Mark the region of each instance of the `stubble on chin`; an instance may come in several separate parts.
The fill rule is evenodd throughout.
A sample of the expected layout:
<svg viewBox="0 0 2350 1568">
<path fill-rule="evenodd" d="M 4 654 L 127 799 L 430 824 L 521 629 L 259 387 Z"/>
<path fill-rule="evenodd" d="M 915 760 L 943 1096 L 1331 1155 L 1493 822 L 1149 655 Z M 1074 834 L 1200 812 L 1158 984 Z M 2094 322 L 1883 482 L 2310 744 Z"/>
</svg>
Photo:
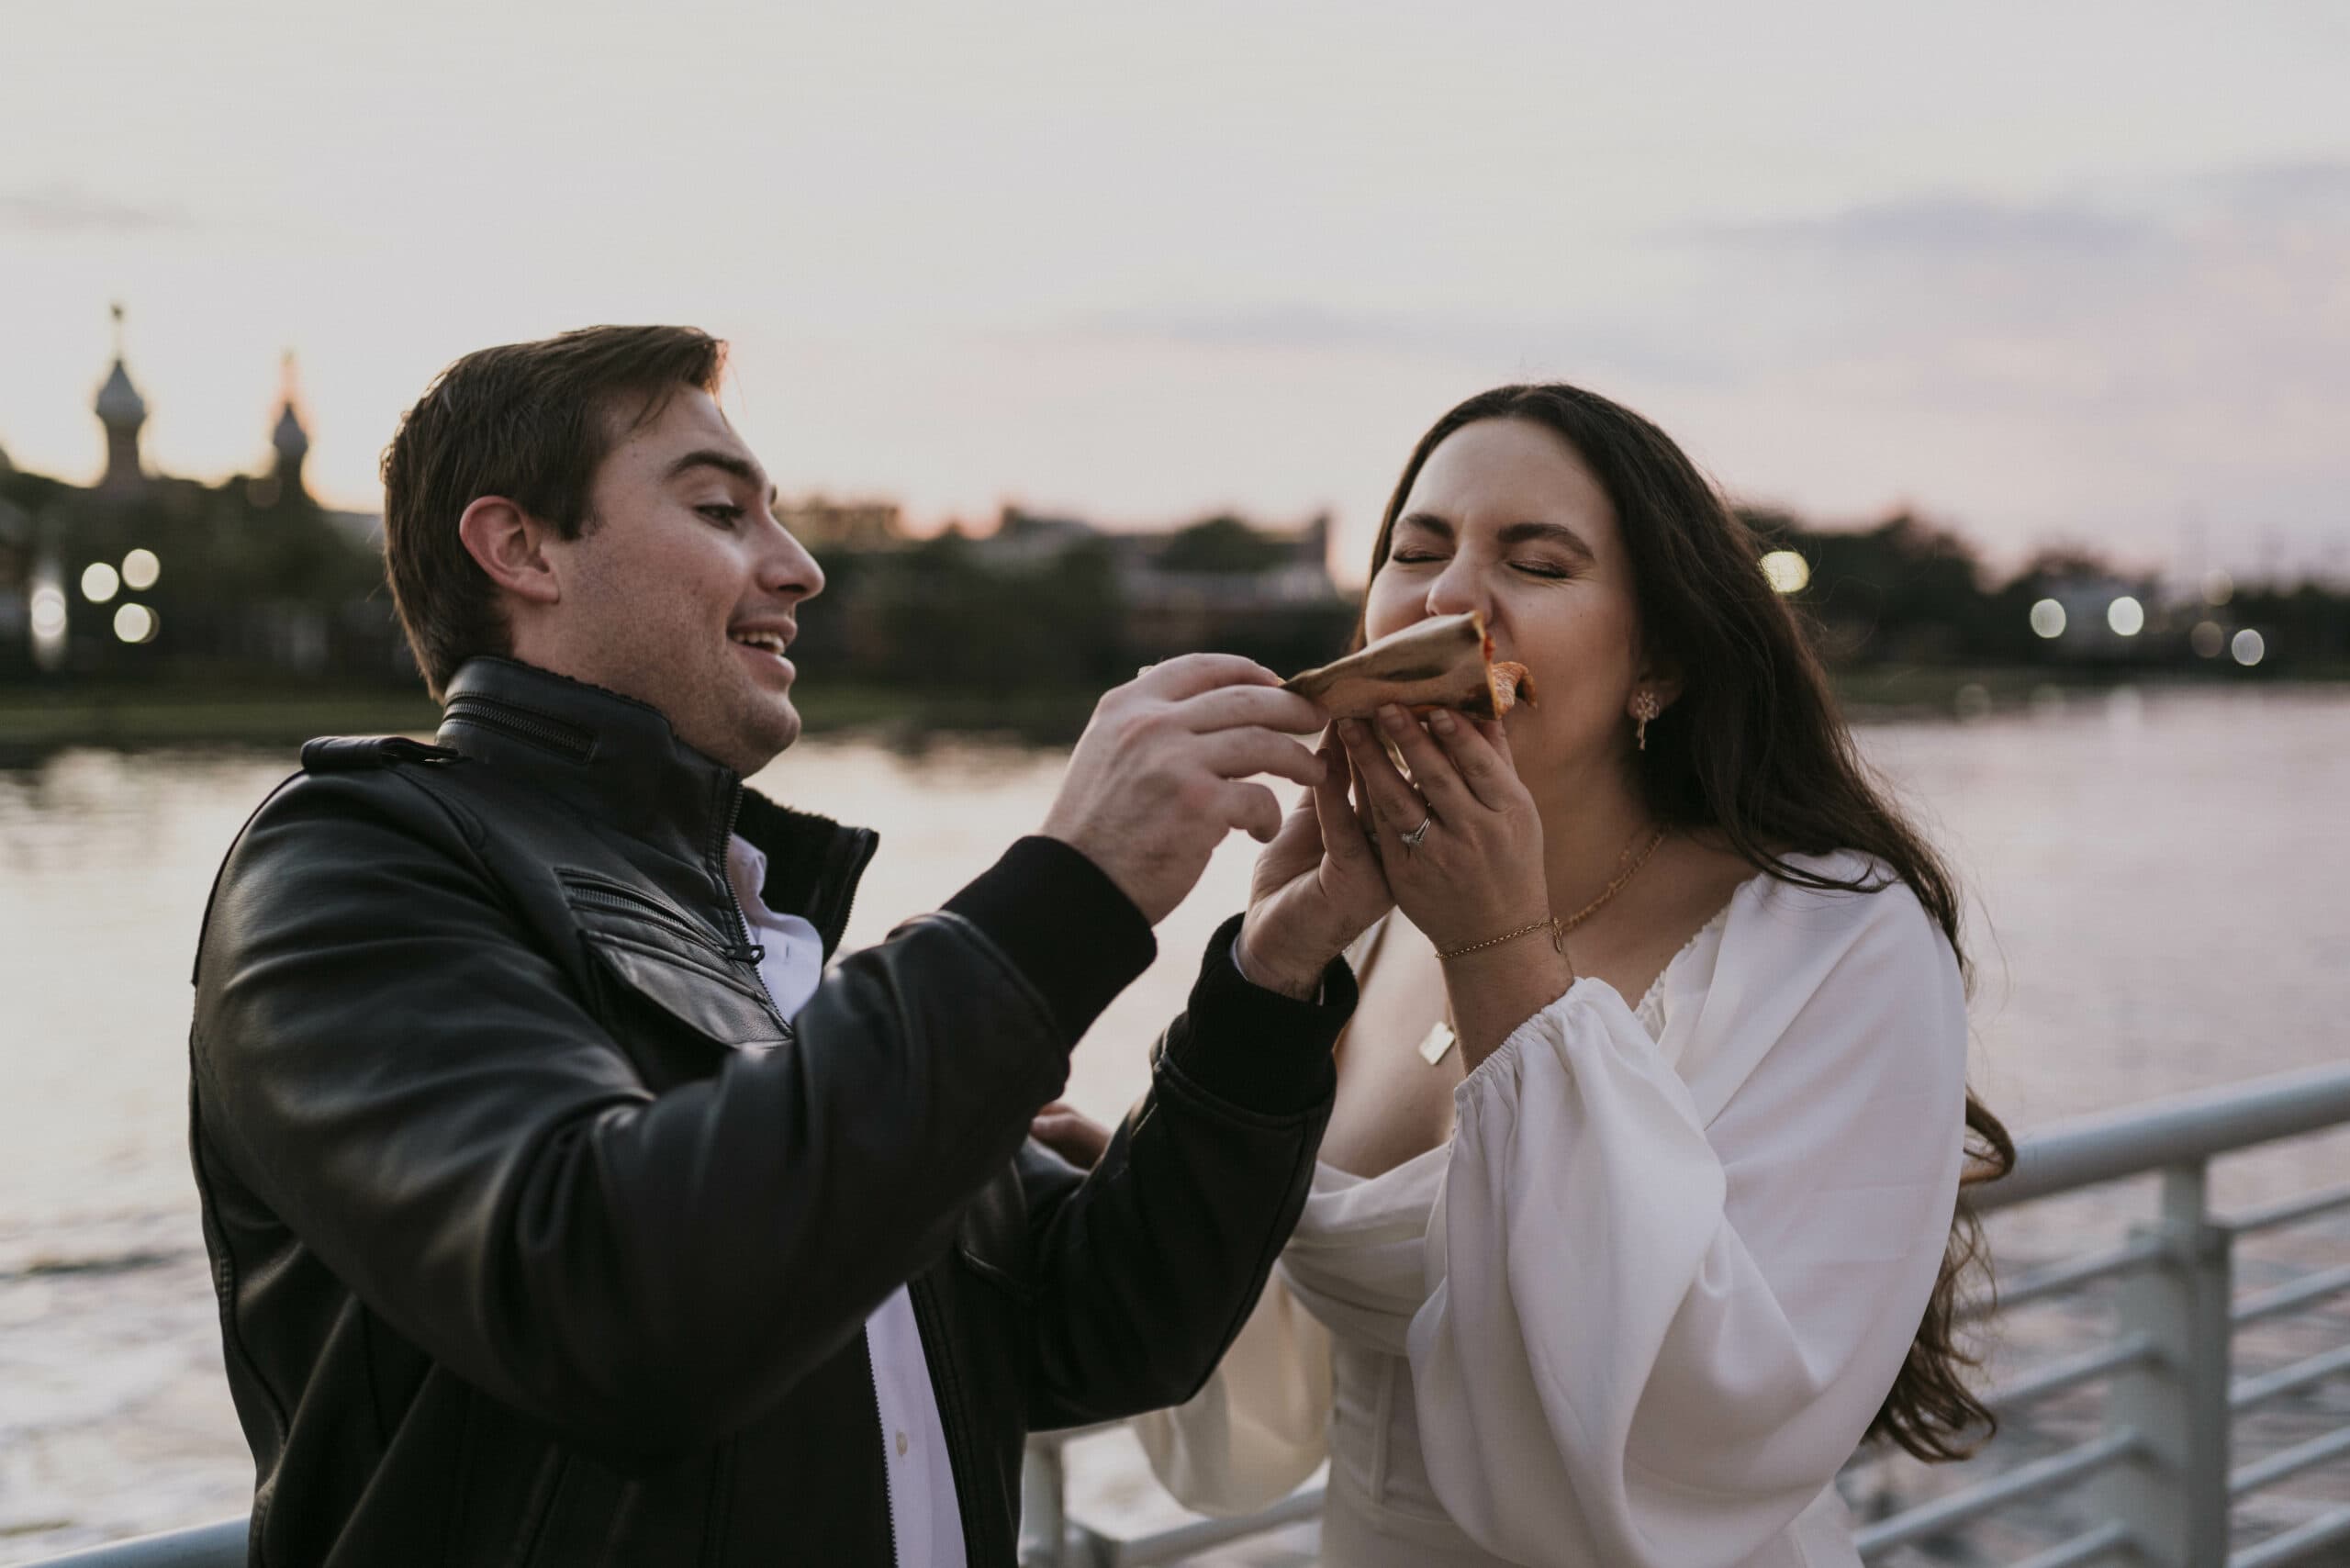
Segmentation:
<svg viewBox="0 0 2350 1568">
<path fill-rule="evenodd" d="M 681 739 L 746 778 L 761 770 L 795 742 L 801 732 L 801 718 L 787 698 L 778 703 L 775 694 L 760 689 L 738 668 L 716 673 L 732 678 L 711 678 L 683 697 L 690 716 L 672 714 Z"/>
</svg>

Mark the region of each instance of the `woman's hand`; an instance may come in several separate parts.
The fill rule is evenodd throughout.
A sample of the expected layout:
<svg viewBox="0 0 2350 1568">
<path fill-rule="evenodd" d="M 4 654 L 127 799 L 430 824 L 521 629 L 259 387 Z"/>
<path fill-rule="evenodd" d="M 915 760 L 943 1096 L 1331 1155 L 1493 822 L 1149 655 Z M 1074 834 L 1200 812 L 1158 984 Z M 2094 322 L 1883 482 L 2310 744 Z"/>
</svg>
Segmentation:
<svg viewBox="0 0 2350 1568">
<path fill-rule="evenodd" d="M 1541 820 L 1533 799 L 1516 775 L 1502 724 L 1473 722 L 1445 710 L 1431 715 L 1426 727 L 1392 704 L 1378 712 L 1379 727 L 1394 741 L 1412 774 L 1408 780 L 1395 768 L 1369 726 L 1358 722 L 1338 726 L 1372 826 L 1374 844 L 1399 909 L 1443 953 L 1519 932 L 1516 938 L 1458 955 L 1443 964 L 1464 1065 L 1473 1070 L 1520 1024 L 1563 993 L 1573 983 L 1573 968 L 1546 931 L 1526 929 L 1550 919 Z"/>
<path fill-rule="evenodd" d="M 1368 723 L 1358 722 L 1339 725 L 1350 766 L 1369 811 L 1377 853 L 1400 909 L 1440 951 L 1472 944 L 1549 917 L 1542 825 L 1534 800 L 1516 775 L 1501 724 L 1475 723 L 1446 710 L 1432 714 L 1425 726 L 1398 706 L 1380 709 L 1376 723 L 1399 749 L 1412 777 L 1396 769 Z M 1405 841 L 1426 823 L 1416 846 Z"/>
<path fill-rule="evenodd" d="M 1259 985 L 1302 1000 L 1314 997 L 1327 964 L 1392 906 L 1393 900 L 1356 806 L 1350 803 L 1346 755 L 1334 735 L 1326 735 L 1319 751 L 1327 767 L 1324 780 L 1295 806 L 1255 865 L 1248 913 L 1238 941 L 1238 964 L 1245 978 Z"/>
</svg>

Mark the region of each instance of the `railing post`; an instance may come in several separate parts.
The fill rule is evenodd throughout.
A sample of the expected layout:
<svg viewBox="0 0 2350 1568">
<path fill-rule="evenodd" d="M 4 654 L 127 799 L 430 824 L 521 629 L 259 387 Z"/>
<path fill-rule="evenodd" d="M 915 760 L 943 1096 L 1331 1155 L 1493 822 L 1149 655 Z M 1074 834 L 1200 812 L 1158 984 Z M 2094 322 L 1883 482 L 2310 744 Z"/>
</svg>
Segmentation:
<svg viewBox="0 0 2350 1568">
<path fill-rule="evenodd" d="M 1022 1510 L 1017 1554 L 1020 1568 L 1063 1568 L 1067 1562 L 1066 1473 L 1062 1441 L 1053 1438 L 1033 1438 L 1029 1441 L 1024 1456 L 1022 1478 Z"/>
<path fill-rule="evenodd" d="M 2158 1349 L 2156 1358 L 2116 1378 L 2107 1403 L 2108 1430 L 2132 1429 L 2143 1442 L 2141 1456 L 2099 1479 L 2096 1498 L 2106 1512 L 2128 1527 L 2143 1562 L 2164 1568 L 2216 1568 L 2226 1562 L 2229 1540 L 2231 1265 L 2229 1231 L 2210 1222 L 2206 1210 L 2206 1165 L 2200 1159 L 2162 1171 L 2162 1215 L 2155 1226 L 2132 1232 L 2160 1238 L 2163 1256 L 2125 1280 L 2118 1303 L 2119 1332 L 2144 1332 Z"/>
</svg>

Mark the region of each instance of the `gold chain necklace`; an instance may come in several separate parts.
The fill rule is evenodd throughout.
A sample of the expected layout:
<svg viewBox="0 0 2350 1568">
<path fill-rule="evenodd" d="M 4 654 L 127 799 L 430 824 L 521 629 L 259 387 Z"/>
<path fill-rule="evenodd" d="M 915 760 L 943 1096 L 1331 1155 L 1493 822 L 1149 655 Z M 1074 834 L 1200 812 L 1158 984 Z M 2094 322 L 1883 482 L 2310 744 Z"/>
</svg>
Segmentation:
<svg viewBox="0 0 2350 1568">
<path fill-rule="evenodd" d="M 1605 906 L 1628 883 L 1658 848 L 1665 835 L 1665 829 L 1660 826 L 1654 830 L 1636 858 L 1631 857 L 1631 846 L 1628 839 L 1619 863 L 1623 868 L 1596 898 L 1573 915 L 1562 921 L 1553 921 L 1554 943 L 1562 946 L 1565 937 Z"/>
<path fill-rule="evenodd" d="M 1665 835 L 1665 828 L 1658 826 L 1634 857 L 1629 839 L 1619 857 L 1620 871 L 1591 902 L 1564 921 L 1552 916 L 1493 938 L 1437 953 L 1440 962 L 1503 943 L 1549 927 L 1555 951 L 1565 953 L 1565 937 L 1606 906 L 1632 879 L 1657 850 Z M 1430 1066 L 1439 1064 L 1457 1037 L 1448 1001 L 1445 1017 L 1438 1022 L 1418 1047 L 1418 1052 Z"/>
</svg>

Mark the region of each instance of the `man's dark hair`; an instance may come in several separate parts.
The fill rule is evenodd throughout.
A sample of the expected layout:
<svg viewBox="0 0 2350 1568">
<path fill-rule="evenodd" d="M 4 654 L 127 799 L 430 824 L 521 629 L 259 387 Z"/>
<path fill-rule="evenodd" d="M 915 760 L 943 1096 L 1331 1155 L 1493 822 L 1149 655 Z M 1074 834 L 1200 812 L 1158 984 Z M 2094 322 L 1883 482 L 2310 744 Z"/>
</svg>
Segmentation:
<svg viewBox="0 0 2350 1568">
<path fill-rule="evenodd" d="M 716 392 L 725 364 L 726 343 L 693 328 L 599 326 L 469 353 L 444 369 L 404 418 L 383 458 L 386 559 L 395 603 L 419 667 L 436 700 L 461 664 L 474 655 L 511 654 L 510 631 L 498 602 L 496 587 L 464 547 L 457 526 L 468 505 L 483 496 L 501 496 L 572 540 L 593 526 L 588 505 L 595 472 L 622 433 L 659 415 L 680 386 Z"/>
</svg>

